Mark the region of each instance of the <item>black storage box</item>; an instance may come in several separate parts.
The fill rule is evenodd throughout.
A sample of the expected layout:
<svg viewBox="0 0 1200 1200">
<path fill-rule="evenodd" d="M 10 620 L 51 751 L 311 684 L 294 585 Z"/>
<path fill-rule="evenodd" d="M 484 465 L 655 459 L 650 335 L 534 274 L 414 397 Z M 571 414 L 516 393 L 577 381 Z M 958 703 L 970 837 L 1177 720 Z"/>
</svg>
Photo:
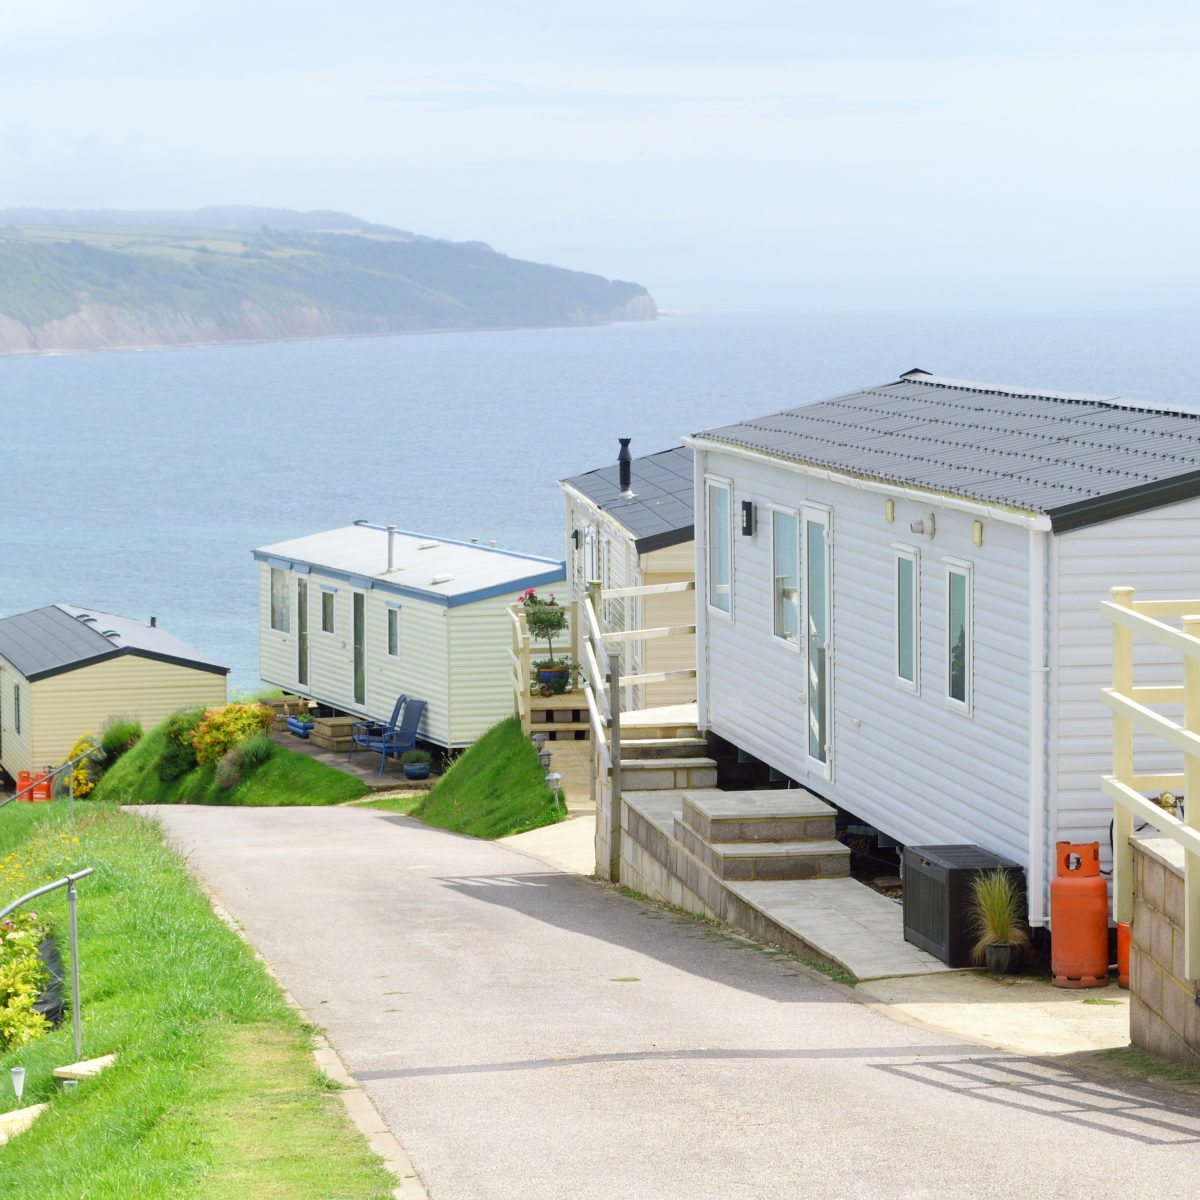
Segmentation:
<svg viewBox="0 0 1200 1200">
<path fill-rule="evenodd" d="M 969 916 L 972 880 L 978 873 L 997 868 L 1005 869 L 1024 893 L 1025 883 L 1023 869 L 1009 860 L 974 845 L 905 846 L 903 857 L 903 919 L 905 939 L 927 951 L 951 967 L 971 966 L 971 948 L 974 941 Z"/>
</svg>

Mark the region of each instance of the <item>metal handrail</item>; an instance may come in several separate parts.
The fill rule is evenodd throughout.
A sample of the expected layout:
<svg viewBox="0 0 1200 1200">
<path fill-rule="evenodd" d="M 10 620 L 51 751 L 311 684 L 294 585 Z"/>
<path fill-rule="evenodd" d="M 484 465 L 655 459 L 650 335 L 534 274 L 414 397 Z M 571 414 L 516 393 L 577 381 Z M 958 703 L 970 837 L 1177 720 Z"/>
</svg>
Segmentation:
<svg viewBox="0 0 1200 1200">
<path fill-rule="evenodd" d="M 0 801 L 0 808 L 13 802 L 42 784 L 47 779 L 52 780 L 64 770 L 73 769 L 75 765 L 94 754 L 102 753 L 102 745 L 97 745 L 70 760 L 51 769 L 40 776 L 37 781 L 28 785 L 11 796 Z M 73 816 L 73 784 L 68 789 L 68 795 L 71 802 L 71 812 Z"/>
<path fill-rule="evenodd" d="M 24 903 L 66 886 L 69 915 L 69 932 L 72 986 L 72 1020 L 75 1054 L 77 1059 L 82 1056 L 81 1033 L 81 1017 L 78 940 L 76 907 L 77 903 L 75 882 L 92 874 L 95 868 L 89 867 L 27 893 L 0 911 L 0 921 Z"/>
</svg>

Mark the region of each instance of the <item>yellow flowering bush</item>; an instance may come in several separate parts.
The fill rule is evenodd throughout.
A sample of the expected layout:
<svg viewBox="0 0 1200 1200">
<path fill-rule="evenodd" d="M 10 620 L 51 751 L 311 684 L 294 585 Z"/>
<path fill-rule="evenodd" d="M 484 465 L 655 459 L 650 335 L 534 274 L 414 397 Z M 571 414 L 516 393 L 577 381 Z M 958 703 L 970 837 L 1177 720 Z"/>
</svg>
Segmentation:
<svg viewBox="0 0 1200 1200">
<path fill-rule="evenodd" d="M 231 749 L 256 733 L 268 730 L 274 721 L 274 711 L 259 703 L 235 703 L 206 710 L 193 737 L 193 745 L 198 766 L 214 765 Z"/>
<path fill-rule="evenodd" d="M 51 1028 L 46 1017 L 33 1008 L 49 980 L 49 972 L 38 954 L 38 946 L 47 934 L 45 925 L 34 912 L 12 914 L 0 922 L 0 1053 L 34 1040 Z"/>
<path fill-rule="evenodd" d="M 71 784 L 75 798 L 83 798 L 93 790 L 101 774 L 101 766 L 94 756 L 83 760 L 75 765 L 71 773 Z M 95 733 L 87 732 L 77 739 L 68 754 L 67 761 L 96 748 L 99 743 Z"/>
</svg>

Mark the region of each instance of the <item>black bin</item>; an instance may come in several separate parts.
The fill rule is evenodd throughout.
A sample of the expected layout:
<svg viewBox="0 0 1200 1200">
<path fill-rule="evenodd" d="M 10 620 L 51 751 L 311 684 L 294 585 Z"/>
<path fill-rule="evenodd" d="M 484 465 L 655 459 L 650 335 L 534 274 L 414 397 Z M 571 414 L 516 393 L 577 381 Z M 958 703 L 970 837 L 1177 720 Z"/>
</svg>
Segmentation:
<svg viewBox="0 0 1200 1200">
<path fill-rule="evenodd" d="M 974 939 L 968 913 L 973 878 L 982 872 L 998 868 L 1006 869 L 1023 893 L 1025 886 L 1023 869 L 1011 861 L 975 845 L 906 846 L 903 855 L 903 919 L 905 939 L 927 951 L 951 967 L 972 966 L 971 950 Z"/>
</svg>

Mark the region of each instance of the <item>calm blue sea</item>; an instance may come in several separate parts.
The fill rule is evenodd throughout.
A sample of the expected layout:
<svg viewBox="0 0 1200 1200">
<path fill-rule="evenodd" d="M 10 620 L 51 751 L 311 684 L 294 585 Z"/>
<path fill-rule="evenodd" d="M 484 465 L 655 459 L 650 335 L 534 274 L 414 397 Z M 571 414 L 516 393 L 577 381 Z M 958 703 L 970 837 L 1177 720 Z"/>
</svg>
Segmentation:
<svg viewBox="0 0 1200 1200">
<path fill-rule="evenodd" d="M 655 323 L 576 329 L 406 336 L 0 359 L 0 435 L 3 447 L 0 522 L 0 616 L 62 600 L 131 616 L 156 616 L 165 627 L 233 668 L 232 685 L 251 688 L 258 683 L 254 547 L 364 519 L 436 535 L 496 541 L 504 547 L 562 556 L 562 501 L 554 480 L 613 460 L 618 436 L 632 436 L 635 454 L 676 445 L 680 435 L 890 379 L 913 366 L 951 377 L 1126 396 L 1155 402 L 1200 403 L 1200 345 L 1195 314 L 1069 320 L 918 319 L 881 316 L 668 316 Z"/>
</svg>

